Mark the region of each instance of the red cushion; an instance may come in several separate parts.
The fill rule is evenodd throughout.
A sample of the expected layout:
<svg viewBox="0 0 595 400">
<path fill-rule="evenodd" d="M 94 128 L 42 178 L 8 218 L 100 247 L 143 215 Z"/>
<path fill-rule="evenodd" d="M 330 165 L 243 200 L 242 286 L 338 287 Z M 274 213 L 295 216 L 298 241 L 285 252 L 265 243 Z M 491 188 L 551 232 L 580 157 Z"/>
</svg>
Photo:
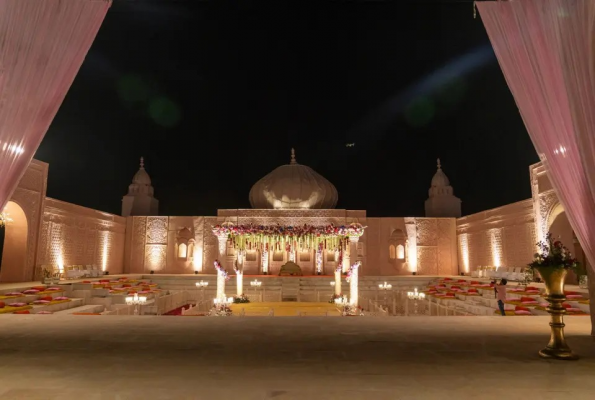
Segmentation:
<svg viewBox="0 0 595 400">
<path fill-rule="evenodd" d="M 515 315 L 532 315 L 530 311 L 520 310 L 516 310 L 514 311 Z"/>
<path fill-rule="evenodd" d="M 451 289 L 460 289 L 460 286 L 453 285 L 452 287 L 451 285 Z"/>
<path fill-rule="evenodd" d="M 51 296 L 42 296 L 44 297 L 39 297 L 38 300 L 43 300 L 52 301 L 53 299 L 53 297 Z"/>
<path fill-rule="evenodd" d="M 30 314 L 30 311 L 28 310 L 19 310 L 21 311 L 16 311 L 12 314 Z"/>
<path fill-rule="evenodd" d="M 524 289 L 527 290 L 540 290 L 536 287 L 528 286 Z"/>
<path fill-rule="evenodd" d="M 30 289 L 32 289 L 40 291 L 45 291 L 46 289 L 46 287 L 44 286 L 35 286 Z"/>
<path fill-rule="evenodd" d="M 516 306 L 515 309 L 515 311 L 530 311 L 529 308 L 521 306 Z"/>
<path fill-rule="evenodd" d="M 528 297 L 524 296 L 523 297 L 522 296 L 520 300 L 521 302 L 528 301 L 535 301 L 535 299 L 531 297 Z"/>
<path fill-rule="evenodd" d="M 467 281 L 463 279 L 461 279 L 456 282 L 460 283 L 464 283 Z"/>
<path fill-rule="evenodd" d="M 580 294 L 579 292 L 571 291 L 565 291 L 563 292 L 567 295 L 576 295 Z"/>
<path fill-rule="evenodd" d="M 572 308 L 572 305 L 571 305 L 567 303 L 563 303 L 562 305 L 563 307 L 569 309 L 567 308 Z"/>
<path fill-rule="evenodd" d="M 470 293 L 478 293 L 478 290 L 476 289 L 472 289 L 474 288 L 470 289 L 467 291 Z"/>
<path fill-rule="evenodd" d="M 129 284 L 123 284 L 123 287 L 127 288 L 125 287 L 131 287 L 131 285 Z"/>
<path fill-rule="evenodd" d="M 0 308 L 4 308 L 5 306 L 5 302 L 1 301 L 0 302 Z"/>
</svg>

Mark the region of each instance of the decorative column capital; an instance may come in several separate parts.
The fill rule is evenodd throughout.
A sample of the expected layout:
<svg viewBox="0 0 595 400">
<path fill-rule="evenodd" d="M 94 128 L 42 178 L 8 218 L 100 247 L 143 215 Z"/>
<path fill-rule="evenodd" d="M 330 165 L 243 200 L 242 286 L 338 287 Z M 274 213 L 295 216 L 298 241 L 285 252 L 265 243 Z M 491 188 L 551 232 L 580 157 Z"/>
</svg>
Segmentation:
<svg viewBox="0 0 595 400">
<path fill-rule="evenodd" d="M 359 241 L 360 236 L 349 236 L 349 241 L 352 243 L 358 243 Z"/>
</svg>

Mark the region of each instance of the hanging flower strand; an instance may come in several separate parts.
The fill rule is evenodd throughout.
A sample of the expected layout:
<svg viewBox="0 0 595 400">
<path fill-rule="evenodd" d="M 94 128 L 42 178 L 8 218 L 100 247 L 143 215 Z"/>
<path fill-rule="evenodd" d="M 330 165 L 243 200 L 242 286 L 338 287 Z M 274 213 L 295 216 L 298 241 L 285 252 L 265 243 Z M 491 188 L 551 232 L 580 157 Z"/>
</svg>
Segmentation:
<svg viewBox="0 0 595 400">
<path fill-rule="evenodd" d="M 225 224 L 214 226 L 212 231 L 217 237 L 226 236 L 236 250 L 264 250 L 272 246 L 274 250 L 281 250 L 292 251 L 306 249 L 326 249 L 337 250 L 344 249 L 347 245 L 350 237 L 361 237 L 364 233 L 365 227 L 359 224 L 353 224 L 346 226 L 337 226 L 333 225 L 321 226 L 304 225 L 300 226 L 286 226 L 276 225 L 272 226 L 256 225 L 240 225 Z"/>
</svg>

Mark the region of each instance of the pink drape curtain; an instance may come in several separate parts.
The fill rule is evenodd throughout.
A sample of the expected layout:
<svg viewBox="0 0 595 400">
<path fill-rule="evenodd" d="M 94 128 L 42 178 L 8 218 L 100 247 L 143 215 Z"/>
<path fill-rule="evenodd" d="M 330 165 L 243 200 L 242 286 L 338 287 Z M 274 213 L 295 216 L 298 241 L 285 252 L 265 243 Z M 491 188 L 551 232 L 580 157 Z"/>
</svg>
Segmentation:
<svg viewBox="0 0 595 400">
<path fill-rule="evenodd" d="M 515 0 L 478 2 L 477 6 L 502 70 L 519 109 L 529 134 L 537 151 L 544 163 L 550 179 L 591 266 L 595 268 L 595 62 L 595 0 Z"/>
<path fill-rule="evenodd" d="M 15 189 L 48 129 L 76 75 L 98 31 L 111 4 L 111 0 L 0 0 L 0 211 L 3 209 Z"/>
</svg>

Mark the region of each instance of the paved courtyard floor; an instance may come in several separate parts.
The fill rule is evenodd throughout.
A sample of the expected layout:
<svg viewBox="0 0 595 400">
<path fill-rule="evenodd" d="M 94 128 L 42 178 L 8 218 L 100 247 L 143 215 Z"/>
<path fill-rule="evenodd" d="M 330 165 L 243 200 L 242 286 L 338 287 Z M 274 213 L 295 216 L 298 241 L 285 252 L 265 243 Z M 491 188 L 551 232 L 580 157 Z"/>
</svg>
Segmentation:
<svg viewBox="0 0 595 400">
<path fill-rule="evenodd" d="M 310 400 L 489 399 L 508 400 L 595 399 L 595 344 L 589 335 L 590 322 L 588 317 L 567 318 L 567 332 L 570 346 L 583 357 L 577 362 L 546 361 L 539 358 L 536 353 L 548 342 L 548 317 L 396 317 L 390 318 L 368 317 L 339 318 L 317 317 L 257 317 L 247 318 L 20 315 L 7 315 L 0 318 L 0 399 L 121 400 L 188 399 L 225 400 Z"/>
</svg>

